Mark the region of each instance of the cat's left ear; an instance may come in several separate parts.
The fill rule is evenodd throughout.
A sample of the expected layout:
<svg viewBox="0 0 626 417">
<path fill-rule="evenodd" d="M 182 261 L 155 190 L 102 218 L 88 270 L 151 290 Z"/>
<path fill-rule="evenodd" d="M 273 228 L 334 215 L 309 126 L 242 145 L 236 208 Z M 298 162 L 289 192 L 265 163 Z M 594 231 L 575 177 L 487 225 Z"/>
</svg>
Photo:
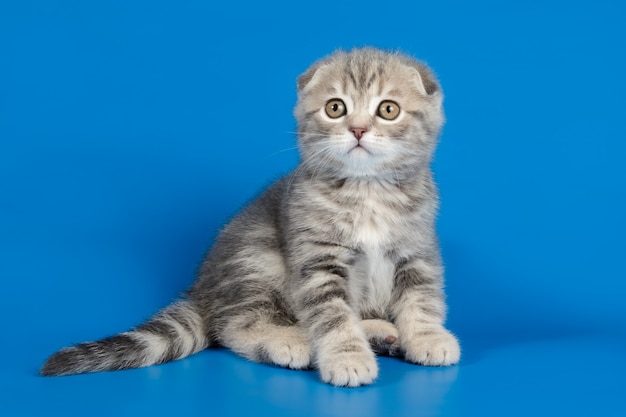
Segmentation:
<svg viewBox="0 0 626 417">
<path fill-rule="evenodd" d="M 419 62 L 413 62 L 410 66 L 412 74 L 411 74 L 418 92 L 425 96 L 433 98 L 441 98 L 442 94 L 441 89 L 434 75 L 426 66 Z"/>
<path fill-rule="evenodd" d="M 430 95 L 427 93 L 425 85 L 421 75 L 418 69 L 413 67 L 412 69 L 411 67 L 411 75 L 414 82 L 414 85 L 417 89 L 419 93 L 425 96 L 426 96 Z"/>
</svg>

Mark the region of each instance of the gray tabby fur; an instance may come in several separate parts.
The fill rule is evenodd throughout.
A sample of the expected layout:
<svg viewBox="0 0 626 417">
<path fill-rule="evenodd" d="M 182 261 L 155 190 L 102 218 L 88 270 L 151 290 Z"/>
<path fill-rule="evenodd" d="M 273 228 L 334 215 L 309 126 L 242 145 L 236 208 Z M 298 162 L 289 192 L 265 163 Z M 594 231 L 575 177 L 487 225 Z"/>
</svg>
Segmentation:
<svg viewBox="0 0 626 417">
<path fill-rule="evenodd" d="M 432 72 L 423 64 L 404 55 L 367 48 L 335 53 L 319 61 L 298 78 L 298 100 L 295 112 L 301 161 L 297 169 L 267 189 L 224 228 L 203 263 L 197 279 L 183 300 L 171 305 L 134 330 L 101 340 L 66 348 L 51 356 L 41 370 L 43 375 L 62 375 L 147 366 L 184 357 L 211 346 L 225 346 L 249 359 L 295 369 L 317 367 L 323 381 L 339 386 L 357 386 L 372 383 L 379 373 L 374 353 L 403 356 L 406 361 L 423 365 L 444 366 L 458 362 L 461 352 L 456 338 L 443 327 L 445 316 L 442 269 L 434 223 L 439 199 L 429 166 L 443 120 L 441 89 Z M 376 115 L 379 103 L 388 99 L 397 102 L 402 112 L 391 122 Z M 342 98 L 348 113 L 333 120 L 324 111 L 328 99 Z M 356 127 L 368 130 L 359 142 L 351 130 Z"/>
</svg>

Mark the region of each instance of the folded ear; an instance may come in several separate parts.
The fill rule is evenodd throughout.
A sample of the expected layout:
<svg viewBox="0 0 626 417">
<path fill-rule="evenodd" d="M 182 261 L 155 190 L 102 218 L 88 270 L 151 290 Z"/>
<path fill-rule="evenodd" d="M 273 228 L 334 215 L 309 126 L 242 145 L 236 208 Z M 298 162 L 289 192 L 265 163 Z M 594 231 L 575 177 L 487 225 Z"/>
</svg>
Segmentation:
<svg viewBox="0 0 626 417">
<path fill-rule="evenodd" d="M 304 73 L 299 76 L 297 80 L 297 87 L 298 91 L 303 90 L 307 85 L 311 84 L 319 73 L 321 68 L 325 66 L 322 62 L 319 62 L 314 64 Z"/>
<path fill-rule="evenodd" d="M 412 78 L 414 82 L 414 85 L 417 89 L 422 95 L 426 96 L 428 95 L 424 82 L 420 73 L 418 69 L 414 67 L 412 69 L 411 67 Z"/>
<path fill-rule="evenodd" d="M 420 93 L 426 96 L 441 95 L 441 89 L 433 72 L 425 65 L 418 61 L 412 60 L 409 65 L 414 76 L 413 78 L 417 88 Z"/>
</svg>

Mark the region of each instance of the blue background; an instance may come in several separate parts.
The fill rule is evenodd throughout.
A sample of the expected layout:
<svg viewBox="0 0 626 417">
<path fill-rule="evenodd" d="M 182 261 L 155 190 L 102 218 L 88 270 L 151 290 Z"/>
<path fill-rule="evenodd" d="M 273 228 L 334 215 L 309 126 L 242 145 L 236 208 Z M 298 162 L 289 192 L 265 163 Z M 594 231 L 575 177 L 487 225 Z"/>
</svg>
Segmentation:
<svg viewBox="0 0 626 417">
<path fill-rule="evenodd" d="M 0 358 L 0 415 L 194 415 L 461 416 L 626 415 L 626 144 L 626 6 L 620 1 L 430 1 L 284 2 L 40 1 L 22 0 L 0 4 Z M 297 372 L 250 363 L 225 350 L 208 350 L 178 362 L 146 369 L 58 378 L 37 377 L 38 368 L 48 354 L 70 343 L 91 340 L 131 328 L 171 301 L 193 281 L 195 270 L 219 228 L 250 198 L 297 163 L 292 112 L 296 77 L 315 60 L 337 49 L 367 45 L 402 50 L 427 61 L 438 73 L 446 95 L 447 121 L 434 164 L 443 199 L 439 228 L 447 272 L 449 326 L 460 338 L 465 352 L 459 367 L 429 369 L 382 357 L 380 378 L 373 386 L 340 390 L 320 383 L 314 371 Z"/>
</svg>

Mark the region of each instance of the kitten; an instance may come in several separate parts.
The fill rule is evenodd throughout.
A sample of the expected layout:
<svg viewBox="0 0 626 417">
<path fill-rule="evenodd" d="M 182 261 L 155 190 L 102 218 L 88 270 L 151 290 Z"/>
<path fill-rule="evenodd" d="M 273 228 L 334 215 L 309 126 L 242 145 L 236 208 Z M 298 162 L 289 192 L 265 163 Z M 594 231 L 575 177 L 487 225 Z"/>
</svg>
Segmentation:
<svg viewBox="0 0 626 417">
<path fill-rule="evenodd" d="M 423 64 L 403 55 L 367 48 L 345 52 L 341 51 L 319 61 L 298 78 L 298 100 L 295 110 L 301 161 L 297 169 L 267 189 L 224 228 L 203 263 L 197 279 L 182 301 L 177 301 L 134 330 L 97 341 L 66 348 L 51 356 L 40 371 L 44 375 L 62 375 L 148 366 L 188 356 L 210 346 L 225 346 L 253 361 L 268 363 L 295 369 L 317 367 L 323 381 L 339 386 L 357 386 L 372 383 L 379 372 L 374 352 L 403 356 L 407 362 L 443 367 L 460 361 L 460 347 L 454 336 L 443 327 L 445 314 L 442 268 L 434 224 L 439 199 L 429 166 L 443 120 L 441 89 L 432 72 Z"/>
</svg>

